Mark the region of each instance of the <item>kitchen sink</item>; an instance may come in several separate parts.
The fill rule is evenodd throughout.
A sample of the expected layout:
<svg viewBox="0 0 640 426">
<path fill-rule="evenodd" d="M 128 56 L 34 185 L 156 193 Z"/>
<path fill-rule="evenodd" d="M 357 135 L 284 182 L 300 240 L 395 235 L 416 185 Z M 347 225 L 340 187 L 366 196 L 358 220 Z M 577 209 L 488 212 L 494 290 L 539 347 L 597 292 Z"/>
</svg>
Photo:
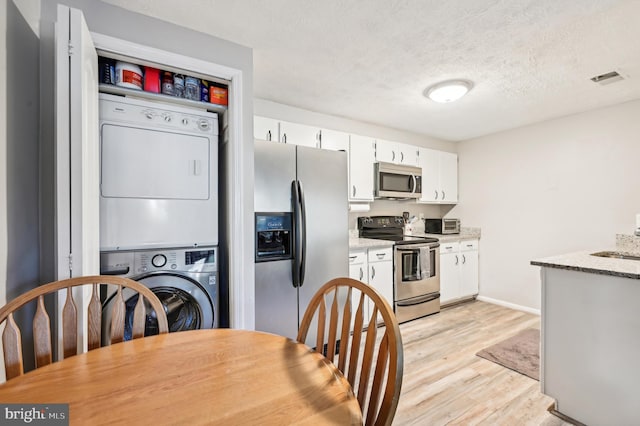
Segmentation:
<svg viewBox="0 0 640 426">
<path fill-rule="evenodd" d="M 634 260 L 639 261 L 640 259 L 640 255 L 632 255 L 621 252 L 611 251 L 604 251 L 600 252 L 590 254 L 593 256 L 612 258 L 625 259 L 630 260 Z"/>
</svg>

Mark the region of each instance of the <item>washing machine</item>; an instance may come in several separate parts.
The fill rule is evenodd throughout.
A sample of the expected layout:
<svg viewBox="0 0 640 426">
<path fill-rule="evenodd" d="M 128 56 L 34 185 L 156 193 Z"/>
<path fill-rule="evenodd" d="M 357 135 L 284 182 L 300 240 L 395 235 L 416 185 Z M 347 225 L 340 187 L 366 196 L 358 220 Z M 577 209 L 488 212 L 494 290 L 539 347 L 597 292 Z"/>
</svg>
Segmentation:
<svg viewBox="0 0 640 426">
<path fill-rule="evenodd" d="M 114 275 L 133 279 L 148 287 L 160 300 L 163 305 L 168 319 L 169 331 L 172 332 L 219 327 L 218 251 L 216 246 L 176 249 L 161 249 L 101 252 L 100 269 L 102 275 Z M 114 285 L 109 287 L 101 296 L 103 303 L 103 318 L 102 335 L 105 345 L 110 335 L 111 311 L 116 289 Z M 129 289 L 123 289 L 123 297 L 126 305 L 125 328 L 125 340 L 131 340 L 133 314 L 138 298 L 138 294 Z M 153 335 L 158 333 L 156 316 L 147 303 L 147 312 L 145 330 L 145 335 Z"/>
</svg>

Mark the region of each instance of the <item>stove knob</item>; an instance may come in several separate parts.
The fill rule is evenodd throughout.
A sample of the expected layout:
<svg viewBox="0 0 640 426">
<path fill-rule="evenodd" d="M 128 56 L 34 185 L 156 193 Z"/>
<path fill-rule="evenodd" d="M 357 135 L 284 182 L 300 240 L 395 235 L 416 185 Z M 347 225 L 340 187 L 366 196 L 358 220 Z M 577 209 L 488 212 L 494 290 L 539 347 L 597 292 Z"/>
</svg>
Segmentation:
<svg viewBox="0 0 640 426">
<path fill-rule="evenodd" d="M 158 255 L 154 255 L 151 262 L 153 266 L 158 268 L 163 266 L 165 265 L 167 261 L 166 256 L 165 256 L 161 254 L 156 254 Z"/>
</svg>

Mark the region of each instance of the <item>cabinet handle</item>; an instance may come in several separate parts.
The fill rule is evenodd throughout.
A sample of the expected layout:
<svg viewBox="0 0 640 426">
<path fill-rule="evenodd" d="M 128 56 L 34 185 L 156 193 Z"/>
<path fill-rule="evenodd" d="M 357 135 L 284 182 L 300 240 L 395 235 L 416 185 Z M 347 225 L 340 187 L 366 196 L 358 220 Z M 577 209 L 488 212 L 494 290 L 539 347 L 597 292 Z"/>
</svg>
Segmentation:
<svg viewBox="0 0 640 426">
<path fill-rule="evenodd" d="M 270 129 L 267 133 L 266 140 L 268 141 L 272 141 L 272 135 Z"/>
<path fill-rule="evenodd" d="M 352 185 L 352 196 L 355 197 L 356 193 L 356 186 L 354 185 Z"/>
<path fill-rule="evenodd" d="M 462 263 L 465 264 L 466 262 L 466 258 L 464 254 L 462 254 L 462 259 L 463 259 Z"/>
<path fill-rule="evenodd" d="M 321 130 L 319 130 L 316 135 L 316 146 L 317 148 L 321 148 L 322 137 Z"/>
<path fill-rule="evenodd" d="M 403 152 L 400 152 L 401 158 L 401 160 L 399 161 L 403 162 L 404 161 L 404 157 Z"/>
<path fill-rule="evenodd" d="M 358 257 L 356 256 L 349 256 L 350 261 L 351 260 L 354 260 Z"/>
<path fill-rule="evenodd" d="M 459 257 L 456 253 L 455 257 L 456 255 L 456 261 L 455 265 L 458 265 L 459 263 Z"/>
<path fill-rule="evenodd" d="M 359 280 L 362 281 L 363 277 L 363 270 L 361 266 L 359 269 L 360 271 Z"/>
<path fill-rule="evenodd" d="M 392 162 L 395 161 L 395 151 L 392 151 Z"/>
<path fill-rule="evenodd" d="M 444 199 L 446 195 L 445 196 L 445 192 L 446 191 L 442 190 L 442 199 Z"/>
<path fill-rule="evenodd" d="M 282 142 L 286 144 L 287 142 L 287 138 L 286 133 L 283 133 L 282 138 Z"/>
<path fill-rule="evenodd" d="M 375 268 L 373 265 L 371 268 L 372 272 L 371 279 L 374 279 L 375 277 Z"/>
<path fill-rule="evenodd" d="M 435 192 L 435 200 L 439 199 L 438 198 L 438 191 L 437 190 L 433 191 Z"/>
<path fill-rule="evenodd" d="M 377 258 L 380 259 L 384 259 L 384 258 L 386 254 L 387 253 L 380 253 L 376 254 Z"/>
<path fill-rule="evenodd" d="M 473 246 L 474 245 L 470 244 L 465 245 L 470 248 L 473 247 Z"/>
</svg>

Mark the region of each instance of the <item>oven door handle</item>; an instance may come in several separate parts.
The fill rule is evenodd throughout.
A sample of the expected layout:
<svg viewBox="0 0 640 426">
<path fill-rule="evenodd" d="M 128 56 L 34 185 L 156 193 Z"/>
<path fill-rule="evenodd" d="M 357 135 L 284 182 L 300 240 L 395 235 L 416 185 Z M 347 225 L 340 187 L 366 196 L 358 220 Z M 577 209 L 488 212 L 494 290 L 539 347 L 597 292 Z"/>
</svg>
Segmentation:
<svg viewBox="0 0 640 426">
<path fill-rule="evenodd" d="M 440 292 L 436 293 L 433 293 L 422 296 L 412 298 L 405 301 L 396 301 L 396 305 L 405 307 L 417 305 L 429 302 L 440 298 Z"/>
</svg>

